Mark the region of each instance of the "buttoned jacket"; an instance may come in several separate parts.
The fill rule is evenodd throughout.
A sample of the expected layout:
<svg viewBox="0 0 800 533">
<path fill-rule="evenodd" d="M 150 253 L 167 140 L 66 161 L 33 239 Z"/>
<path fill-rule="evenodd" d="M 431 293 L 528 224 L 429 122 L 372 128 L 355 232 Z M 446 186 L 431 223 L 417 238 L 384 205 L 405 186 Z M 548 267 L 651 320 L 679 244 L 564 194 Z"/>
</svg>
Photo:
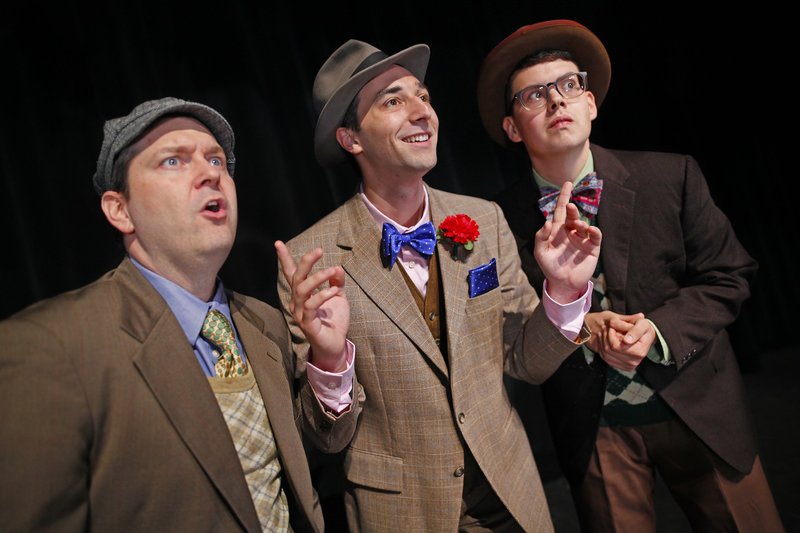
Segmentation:
<svg viewBox="0 0 800 533">
<path fill-rule="evenodd" d="M 355 434 L 345 453 L 344 468 L 347 481 L 347 513 L 352 531 L 457 531 L 461 508 L 466 449 L 471 452 L 492 487 L 514 517 L 527 531 L 549 531 L 552 525 L 540 479 L 523 426 L 504 389 L 503 373 L 537 384 L 548 377 L 576 347 L 546 317 L 535 292 L 523 274 L 512 234 L 498 206 L 485 200 L 443 192 L 429 187 L 430 213 L 436 227 L 446 216 L 464 213 L 478 222 L 480 235 L 472 251 L 452 256 L 448 245 L 440 240 L 437 249 L 445 311 L 441 334 L 446 335 L 447 353 L 442 353 L 397 265 L 390 269 L 383 266 L 379 252 L 381 231 L 358 194 L 287 244 L 295 257 L 318 246 L 325 253 L 315 269 L 341 264 L 346 273 L 345 291 L 352 311 L 348 337 L 356 345 L 355 367 L 366 398 Z M 468 272 L 495 259 L 499 286 L 477 297 L 469 298 Z M 299 357 L 309 349 L 297 327 L 291 326 Z M 285 307 L 290 294 L 284 280 L 279 277 L 279 294 Z"/>
</svg>

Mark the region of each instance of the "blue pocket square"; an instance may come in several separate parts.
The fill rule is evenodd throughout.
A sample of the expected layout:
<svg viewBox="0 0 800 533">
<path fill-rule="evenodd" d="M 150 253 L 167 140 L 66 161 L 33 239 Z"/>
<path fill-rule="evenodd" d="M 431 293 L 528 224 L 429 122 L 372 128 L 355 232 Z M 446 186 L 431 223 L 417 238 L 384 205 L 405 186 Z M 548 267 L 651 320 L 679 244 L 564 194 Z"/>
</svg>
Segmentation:
<svg viewBox="0 0 800 533">
<path fill-rule="evenodd" d="M 469 291 L 469 297 L 472 298 L 479 296 L 498 287 L 499 283 L 496 267 L 496 259 L 493 258 L 489 263 L 470 270 L 468 275 Z"/>
</svg>

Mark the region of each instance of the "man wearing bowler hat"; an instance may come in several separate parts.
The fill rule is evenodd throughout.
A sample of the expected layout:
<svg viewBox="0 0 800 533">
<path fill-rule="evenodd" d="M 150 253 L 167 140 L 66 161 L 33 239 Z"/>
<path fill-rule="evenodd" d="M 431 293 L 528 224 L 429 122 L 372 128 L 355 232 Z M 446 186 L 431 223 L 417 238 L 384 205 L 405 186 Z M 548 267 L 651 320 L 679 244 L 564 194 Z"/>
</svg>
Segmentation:
<svg viewBox="0 0 800 533">
<path fill-rule="evenodd" d="M 490 137 L 503 147 L 523 147 L 532 170 L 498 198 L 516 237 L 524 269 L 534 287 L 540 287 L 544 274 L 534 259 L 534 234 L 551 215 L 556 193 L 564 183 L 574 183 L 573 202 L 580 207 L 582 218 L 603 231 L 603 250 L 595 273 L 592 311 L 585 320 L 594 334 L 591 340 L 573 353 L 541 388 L 560 465 L 569 481 L 583 528 L 588 531 L 656 531 L 654 492 L 656 471 L 664 480 L 696 531 L 779 531 L 783 529 L 760 462 L 737 361 L 725 330 L 736 318 L 758 266 L 738 242 L 728 219 L 713 202 L 703 175 L 693 157 L 674 154 L 607 150 L 589 141 L 591 125 L 609 89 L 611 71 L 609 57 L 601 41 L 587 28 L 571 20 L 554 20 L 521 27 L 496 46 L 483 61 L 478 80 L 478 100 L 481 117 Z"/>
<path fill-rule="evenodd" d="M 0 323 L 0 398 L 4 411 L 0 428 L 0 520 L 3 531 L 324 531 L 323 517 L 304 452 L 298 425 L 329 427 L 327 441 L 349 439 L 355 424 L 357 407 L 318 402 L 311 387 L 313 368 L 297 379 L 286 323 L 279 311 L 257 300 L 225 289 L 217 275 L 234 242 L 238 216 L 234 181 L 234 133 L 224 117 L 208 106 L 171 97 L 140 103 L 126 116 L 106 121 L 94 182 L 106 220 L 119 231 L 127 254 L 119 266 L 93 283 L 29 307 Z M 295 295 L 315 312 L 328 314 L 325 322 L 309 323 L 314 354 L 324 360 L 345 353 L 346 307 L 340 290 L 342 273 L 333 269 L 316 278 L 331 285 L 310 299 L 310 292 L 299 288 Z"/>
<path fill-rule="evenodd" d="M 281 257 L 317 247 L 325 253 L 315 269 L 341 265 L 346 274 L 351 320 L 348 337 L 356 346 L 355 370 L 366 397 L 357 428 L 344 457 L 346 514 L 352 531 L 551 531 L 552 523 L 526 433 L 504 390 L 503 373 L 532 382 L 542 382 L 589 335 L 582 327 L 601 238 L 600 231 L 580 221 L 576 207 L 566 205 L 571 184 L 566 185 L 556 205 L 554 219 L 538 233 L 537 257 L 548 276 L 543 306 L 521 270 L 514 240 L 499 208 L 488 201 L 434 190 L 422 181 L 437 162 L 438 120 L 424 82 L 430 49 L 422 43 L 389 55 L 362 41 L 350 40 L 334 51 L 318 72 L 312 89 L 316 114 L 315 150 L 318 161 L 328 167 L 353 157 L 363 179 L 351 199 L 288 243 L 288 249 L 278 246 Z M 291 292 L 283 276 L 279 276 L 279 291 L 300 358 L 308 346 L 304 334 L 292 325 L 300 314 L 288 304 Z"/>
</svg>

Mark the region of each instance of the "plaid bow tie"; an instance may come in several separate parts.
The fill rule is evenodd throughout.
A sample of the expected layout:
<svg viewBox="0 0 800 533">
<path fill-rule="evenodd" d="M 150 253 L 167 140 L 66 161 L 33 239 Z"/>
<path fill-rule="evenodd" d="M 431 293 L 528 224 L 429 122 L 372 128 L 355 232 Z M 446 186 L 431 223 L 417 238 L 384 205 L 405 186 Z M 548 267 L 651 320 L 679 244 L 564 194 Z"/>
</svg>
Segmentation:
<svg viewBox="0 0 800 533">
<path fill-rule="evenodd" d="M 390 223 L 384 223 L 383 227 L 381 245 L 381 254 L 384 259 L 388 261 L 388 267 L 391 269 L 402 246 L 407 245 L 411 247 L 422 255 L 428 257 L 432 255 L 434 251 L 436 242 L 436 232 L 433 224 L 429 221 L 411 232 L 402 234 Z"/>
<path fill-rule="evenodd" d="M 596 173 L 593 172 L 588 174 L 577 183 L 574 187 L 571 194 L 571 202 L 577 206 L 582 215 L 591 221 L 597 214 L 602 192 L 603 180 L 597 178 Z M 540 191 L 542 195 L 538 202 L 539 207 L 546 219 L 550 220 L 556 205 L 560 190 L 552 187 L 542 187 Z"/>
</svg>

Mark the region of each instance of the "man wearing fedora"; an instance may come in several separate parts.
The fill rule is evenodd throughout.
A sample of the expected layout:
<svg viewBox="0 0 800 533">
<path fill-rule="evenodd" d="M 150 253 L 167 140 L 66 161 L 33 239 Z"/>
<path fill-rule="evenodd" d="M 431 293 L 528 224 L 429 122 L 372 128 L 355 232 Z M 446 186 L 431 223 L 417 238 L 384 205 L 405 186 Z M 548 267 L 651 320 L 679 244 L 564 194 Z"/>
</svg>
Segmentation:
<svg viewBox="0 0 800 533">
<path fill-rule="evenodd" d="M 552 531 L 551 517 L 524 428 L 504 389 L 503 373 L 537 384 L 549 376 L 588 334 L 582 325 L 601 239 L 600 231 L 580 221 L 576 207 L 568 205 L 569 183 L 557 201 L 553 220 L 538 233 L 537 257 L 548 279 L 542 304 L 523 274 L 512 235 L 498 207 L 488 201 L 434 190 L 422 181 L 437 162 L 438 119 L 423 81 L 429 58 L 429 46 L 419 43 L 390 56 L 363 41 L 350 40 L 334 51 L 318 72 L 313 86 L 316 158 L 325 167 L 353 158 L 363 179 L 351 199 L 289 242 L 280 253 L 294 255 L 317 246 L 324 254 L 315 270 L 341 265 L 345 272 L 351 316 L 348 338 L 355 344 L 355 370 L 367 399 L 344 459 L 346 513 L 351 531 Z M 300 314 L 289 303 L 291 291 L 284 276 L 279 276 L 279 292 L 300 358 L 307 348 L 307 339 L 293 324 Z"/>
<path fill-rule="evenodd" d="M 0 323 L 0 400 L 4 410 L 0 431 L 0 521 L 3 531 L 324 531 L 322 511 L 312 483 L 298 425 L 329 426 L 328 442 L 344 434 L 343 447 L 355 427 L 357 405 L 343 409 L 318 402 L 311 388 L 313 368 L 297 380 L 287 326 L 280 312 L 260 301 L 225 289 L 217 275 L 234 242 L 238 212 L 234 181 L 234 133 L 222 115 L 206 105 L 174 98 L 164 98 L 139 104 L 126 116 L 106 121 L 94 182 L 105 218 L 119 232 L 127 254 L 119 266 L 91 284 L 33 305 Z M 325 322 L 305 322 L 316 360 L 338 358 L 345 349 L 346 309 L 341 292 L 342 272 L 335 269 L 319 274 L 318 282 L 329 281 L 331 287 L 310 298 L 310 289 L 298 288 L 295 298 L 315 312 L 328 313 Z"/>
<path fill-rule="evenodd" d="M 541 387 L 558 460 L 570 484 L 582 526 L 586 531 L 656 531 L 653 492 L 658 471 L 696 531 L 779 531 L 783 529 L 760 462 L 737 361 L 725 330 L 736 318 L 758 266 L 737 240 L 729 221 L 712 200 L 705 179 L 693 157 L 674 154 L 607 150 L 589 141 L 591 125 L 608 90 L 611 72 L 609 56 L 600 40 L 583 25 L 569 20 L 554 20 L 522 27 L 498 44 L 484 60 L 478 79 L 478 102 L 482 120 L 492 140 L 505 147 L 523 146 L 532 170 L 498 198 L 518 243 L 523 267 L 533 286 L 539 288 L 545 275 L 534 259 L 534 234 L 551 215 L 555 192 L 565 183 L 574 183 L 573 202 L 581 208 L 583 219 L 603 230 L 603 250 L 595 273 L 592 311 L 585 320 L 594 334 L 590 342 L 575 351 Z"/>
</svg>

